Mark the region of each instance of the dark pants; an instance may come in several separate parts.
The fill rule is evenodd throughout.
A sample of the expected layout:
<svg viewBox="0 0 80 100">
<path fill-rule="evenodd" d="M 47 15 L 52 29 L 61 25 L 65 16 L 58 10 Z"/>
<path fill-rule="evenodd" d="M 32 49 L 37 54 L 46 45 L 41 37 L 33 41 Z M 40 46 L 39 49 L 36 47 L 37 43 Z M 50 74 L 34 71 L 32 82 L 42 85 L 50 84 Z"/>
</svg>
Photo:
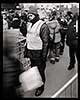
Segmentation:
<svg viewBox="0 0 80 100">
<path fill-rule="evenodd" d="M 65 42 L 66 30 L 60 32 L 61 34 L 61 43 L 60 48 L 60 52 L 64 52 Z"/>
<path fill-rule="evenodd" d="M 75 56 L 76 56 L 78 62 L 78 49 L 77 48 L 69 47 L 69 50 L 70 62 L 71 65 L 74 65 L 76 61 Z"/>
<path fill-rule="evenodd" d="M 55 60 L 55 57 L 59 57 L 60 51 L 60 42 L 56 43 L 53 43 L 50 49 L 50 53 L 49 54 L 50 58 L 54 58 Z"/>
<path fill-rule="evenodd" d="M 41 56 L 41 52 L 43 51 L 39 50 L 29 50 L 27 49 L 26 57 L 30 58 L 31 62 L 31 67 L 37 66 L 39 70 L 40 74 L 42 78 L 42 80 L 45 84 L 46 79 L 45 78 L 45 74 L 46 62 L 42 60 Z"/>
<path fill-rule="evenodd" d="M 56 57 L 59 57 L 60 51 L 60 42 L 56 42 L 58 43 L 54 43 L 53 48 L 54 59 Z"/>
<path fill-rule="evenodd" d="M 45 71 L 46 63 L 40 60 L 35 60 L 31 59 L 31 67 L 37 66 L 39 70 L 40 74 L 42 78 L 43 83 L 45 83 L 46 79 L 45 81 Z"/>
</svg>

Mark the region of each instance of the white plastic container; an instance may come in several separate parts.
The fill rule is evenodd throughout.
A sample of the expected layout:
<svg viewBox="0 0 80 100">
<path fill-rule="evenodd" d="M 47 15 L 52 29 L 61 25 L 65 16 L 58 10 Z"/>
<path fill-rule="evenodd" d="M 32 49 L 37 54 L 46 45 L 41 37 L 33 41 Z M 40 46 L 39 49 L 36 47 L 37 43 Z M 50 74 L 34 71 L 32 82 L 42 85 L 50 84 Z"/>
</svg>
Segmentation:
<svg viewBox="0 0 80 100">
<path fill-rule="evenodd" d="M 23 72 L 19 77 L 19 79 L 22 84 L 21 85 L 24 91 L 24 92 L 33 90 L 43 85 L 42 78 L 41 77 L 38 69 L 36 65 L 35 67 L 33 67 L 29 69 L 28 70 L 28 71 Z"/>
</svg>

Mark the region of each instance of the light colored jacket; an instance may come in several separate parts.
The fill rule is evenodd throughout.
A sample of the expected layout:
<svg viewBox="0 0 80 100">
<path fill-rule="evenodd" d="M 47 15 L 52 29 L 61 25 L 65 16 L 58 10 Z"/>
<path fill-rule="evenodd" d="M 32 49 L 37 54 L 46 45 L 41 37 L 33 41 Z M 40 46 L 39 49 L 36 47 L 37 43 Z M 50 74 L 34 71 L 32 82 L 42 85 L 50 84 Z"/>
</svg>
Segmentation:
<svg viewBox="0 0 80 100">
<path fill-rule="evenodd" d="M 42 41 L 40 37 L 40 29 L 44 22 L 41 20 L 40 20 L 38 21 L 32 26 L 32 24 L 30 23 L 27 24 L 27 48 L 30 50 L 42 50 L 42 44 L 43 46 Z"/>
<path fill-rule="evenodd" d="M 61 40 L 60 31 L 59 33 L 60 25 L 57 20 L 51 20 L 53 21 L 48 21 L 47 24 L 49 28 L 50 32 L 50 33 L 51 39 L 55 33 L 55 37 L 54 41 L 55 43 L 60 41 Z"/>
</svg>

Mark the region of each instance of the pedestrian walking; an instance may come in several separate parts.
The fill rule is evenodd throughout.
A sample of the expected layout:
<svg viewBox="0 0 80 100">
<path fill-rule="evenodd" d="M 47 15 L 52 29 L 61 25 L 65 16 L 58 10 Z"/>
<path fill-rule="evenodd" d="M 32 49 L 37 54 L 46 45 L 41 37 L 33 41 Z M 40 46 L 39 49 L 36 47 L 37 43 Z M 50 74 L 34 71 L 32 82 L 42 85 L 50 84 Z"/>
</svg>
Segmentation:
<svg viewBox="0 0 80 100">
<path fill-rule="evenodd" d="M 27 55 L 26 55 L 29 59 L 30 57 L 31 63 L 31 67 L 37 66 L 41 75 L 43 83 L 44 83 L 44 85 L 43 85 L 37 89 L 36 90 L 35 95 L 38 96 L 42 94 L 44 90 L 45 83 L 46 79 L 45 76 L 46 60 L 48 51 L 49 33 L 49 29 L 46 23 L 44 23 L 41 19 L 40 21 L 39 16 L 37 10 L 34 6 L 30 6 L 29 8 L 28 15 L 28 21 L 31 22 L 27 24 L 27 46 L 26 51 L 27 49 Z"/>
<path fill-rule="evenodd" d="M 65 46 L 65 41 L 67 30 L 67 23 L 66 16 L 61 16 L 56 20 L 59 20 L 60 26 L 61 27 L 60 30 L 61 37 L 60 46 L 60 55 L 63 55 Z"/>
<path fill-rule="evenodd" d="M 72 12 L 68 11 L 67 14 L 68 25 L 67 38 L 66 42 L 69 48 L 69 51 L 70 63 L 68 67 L 68 70 L 70 70 L 75 67 L 76 60 L 75 57 L 76 55 L 77 61 L 79 60 L 78 57 L 78 48 L 77 50 L 78 46 L 78 30 L 77 32 L 78 28 L 78 24 L 76 23 L 77 21 L 78 20 L 74 17 Z"/>
<path fill-rule="evenodd" d="M 49 45 L 50 51 L 49 55 L 50 61 L 53 65 L 54 64 L 56 60 L 58 63 L 59 59 L 60 54 L 59 56 L 60 52 L 60 39 L 61 41 L 60 30 L 59 32 L 60 28 L 60 25 L 56 18 L 56 13 L 55 10 L 52 14 L 52 16 L 51 20 L 48 21 L 47 24 L 49 28 L 50 32 L 50 38 Z"/>
</svg>

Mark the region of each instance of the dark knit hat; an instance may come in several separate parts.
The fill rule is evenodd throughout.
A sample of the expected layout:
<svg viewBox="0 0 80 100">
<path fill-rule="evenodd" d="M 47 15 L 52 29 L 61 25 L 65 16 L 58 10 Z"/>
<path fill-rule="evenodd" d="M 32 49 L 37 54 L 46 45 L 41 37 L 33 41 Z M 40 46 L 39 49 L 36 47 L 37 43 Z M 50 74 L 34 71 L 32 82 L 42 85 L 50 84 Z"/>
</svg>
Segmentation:
<svg viewBox="0 0 80 100">
<path fill-rule="evenodd" d="M 29 15 L 30 13 L 33 14 L 38 14 L 37 8 L 34 6 L 30 6 L 28 11 Z"/>
</svg>

